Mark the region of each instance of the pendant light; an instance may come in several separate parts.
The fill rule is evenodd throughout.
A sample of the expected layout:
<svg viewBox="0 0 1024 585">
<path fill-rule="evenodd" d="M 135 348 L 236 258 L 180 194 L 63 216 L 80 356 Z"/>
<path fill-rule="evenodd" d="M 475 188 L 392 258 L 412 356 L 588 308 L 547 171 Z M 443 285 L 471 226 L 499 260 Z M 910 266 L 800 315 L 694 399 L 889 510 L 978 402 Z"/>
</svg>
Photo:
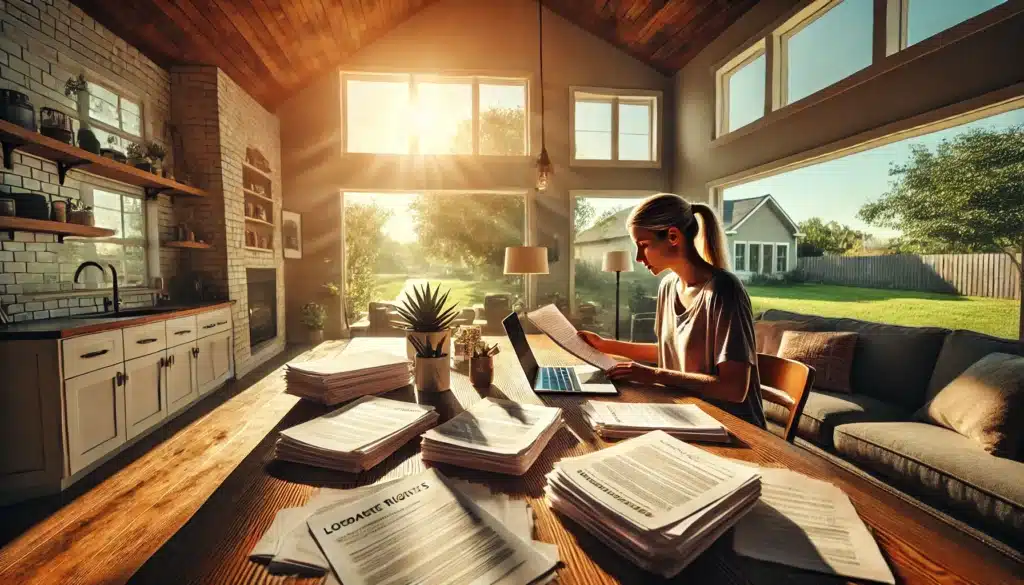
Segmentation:
<svg viewBox="0 0 1024 585">
<path fill-rule="evenodd" d="M 542 149 L 536 164 L 537 169 L 536 186 L 537 190 L 542 192 L 546 190 L 553 174 L 553 166 L 546 149 L 545 140 L 545 120 L 544 97 L 544 79 L 543 68 L 544 64 L 543 53 L 543 27 L 542 20 L 543 6 L 541 0 L 538 1 L 539 58 L 540 62 L 539 76 L 540 92 L 540 99 L 541 137 Z"/>
</svg>

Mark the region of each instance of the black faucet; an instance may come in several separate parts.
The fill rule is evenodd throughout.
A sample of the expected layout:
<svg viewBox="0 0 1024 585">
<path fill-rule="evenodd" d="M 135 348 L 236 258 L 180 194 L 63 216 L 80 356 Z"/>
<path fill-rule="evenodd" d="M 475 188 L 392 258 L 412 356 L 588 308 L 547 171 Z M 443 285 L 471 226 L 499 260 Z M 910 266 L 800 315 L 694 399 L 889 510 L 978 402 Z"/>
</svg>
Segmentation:
<svg viewBox="0 0 1024 585">
<path fill-rule="evenodd" d="M 119 312 L 120 304 L 117 271 L 113 265 L 108 265 L 112 274 L 113 282 L 113 310 L 115 314 Z M 93 261 L 85 261 L 77 269 L 74 275 L 74 282 L 78 283 L 79 277 L 85 268 L 92 266 L 97 268 L 105 275 L 105 271 L 101 265 Z M 104 312 L 108 311 L 110 300 L 104 296 Z"/>
</svg>

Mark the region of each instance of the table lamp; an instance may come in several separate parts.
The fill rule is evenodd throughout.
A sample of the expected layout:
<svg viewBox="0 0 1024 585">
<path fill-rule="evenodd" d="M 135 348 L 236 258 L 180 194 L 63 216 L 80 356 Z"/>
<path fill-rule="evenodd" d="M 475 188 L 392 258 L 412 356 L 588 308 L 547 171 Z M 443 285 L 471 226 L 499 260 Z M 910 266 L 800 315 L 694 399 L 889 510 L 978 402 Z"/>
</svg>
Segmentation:
<svg viewBox="0 0 1024 585">
<path fill-rule="evenodd" d="M 615 319 L 615 339 L 618 340 L 620 335 L 619 331 L 620 327 L 619 318 L 620 288 L 620 284 L 621 272 L 627 272 L 632 271 L 633 267 L 632 259 L 629 252 L 625 251 L 608 251 L 604 256 L 602 270 L 605 272 L 616 272 Z"/>
<path fill-rule="evenodd" d="M 548 253 L 547 247 L 537 246 L 517 246 L 515 247 L 505 247 L 504 274 L 509 275 L 527 275 L 527 279 L 531 274 L 549 274 Z M 527 301 L 526 305 L 528 309 L 532 308 L 532 288 L 527 281 L 526 292 Z"/>
</svg>

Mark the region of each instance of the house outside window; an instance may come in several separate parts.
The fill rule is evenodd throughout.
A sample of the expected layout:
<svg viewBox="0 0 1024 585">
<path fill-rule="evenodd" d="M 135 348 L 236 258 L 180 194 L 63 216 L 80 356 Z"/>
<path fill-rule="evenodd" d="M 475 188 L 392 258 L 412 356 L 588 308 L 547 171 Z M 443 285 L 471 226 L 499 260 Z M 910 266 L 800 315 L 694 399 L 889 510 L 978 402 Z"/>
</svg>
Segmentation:
<svg viewBox="0 0 1024 585">
<path fill-rule="evenodd" d="M 570 117 L 571 125 L 572 155 L 571 164 L 575 166 L 614 166 L 660 168 L 661 137 L 658 129 L 661 117 L 661 92 L 641 90 L 619 90 L 575 87 L 570 89 L 572 110 Z"/>
</svg>

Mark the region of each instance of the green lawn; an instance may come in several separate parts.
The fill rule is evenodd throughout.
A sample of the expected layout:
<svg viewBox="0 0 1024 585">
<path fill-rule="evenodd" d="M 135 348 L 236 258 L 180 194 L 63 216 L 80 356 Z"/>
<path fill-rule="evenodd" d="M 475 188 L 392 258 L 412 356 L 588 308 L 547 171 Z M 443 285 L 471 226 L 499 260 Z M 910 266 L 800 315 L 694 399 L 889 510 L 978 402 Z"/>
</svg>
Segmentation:
<svg viewBox="0 0 1024 585">
<path fill-rule="evenodd" d="M 450 290 L 449 301 L 457 302 L 460 308 L 471 308 L 476 304 L 483 304 L 485 294 L 505 292 L 515 295 L 521 294 L 521 287 L 514 283 L 509 283 L 502 279 L 490 281 L 443 278 L 415 278 L 405 275 L 378 275 L 374 298 L 383 301 L 388 301 L 397 299 L 404 289 L 409 288 L 414 285 L 420 287 L 427 282 L 431 283 L 431 288 L 439 284 L 443 290 Z"/>
<path fill-rule="evenodd" d="M 818 284 L 801 284 L 788 286 L 747 286 L 755 314 L 768 309 L 777 309 L 833 317 L 847 317 L 869 321 L 912 326 L 935 326 L 953 329 L 968 329 L 1000 337 L 1017 339 L 1020 301 L 975 297 L 961 297 L 943 294 L 911 291 L 861 288 Z"/>
</svg>

